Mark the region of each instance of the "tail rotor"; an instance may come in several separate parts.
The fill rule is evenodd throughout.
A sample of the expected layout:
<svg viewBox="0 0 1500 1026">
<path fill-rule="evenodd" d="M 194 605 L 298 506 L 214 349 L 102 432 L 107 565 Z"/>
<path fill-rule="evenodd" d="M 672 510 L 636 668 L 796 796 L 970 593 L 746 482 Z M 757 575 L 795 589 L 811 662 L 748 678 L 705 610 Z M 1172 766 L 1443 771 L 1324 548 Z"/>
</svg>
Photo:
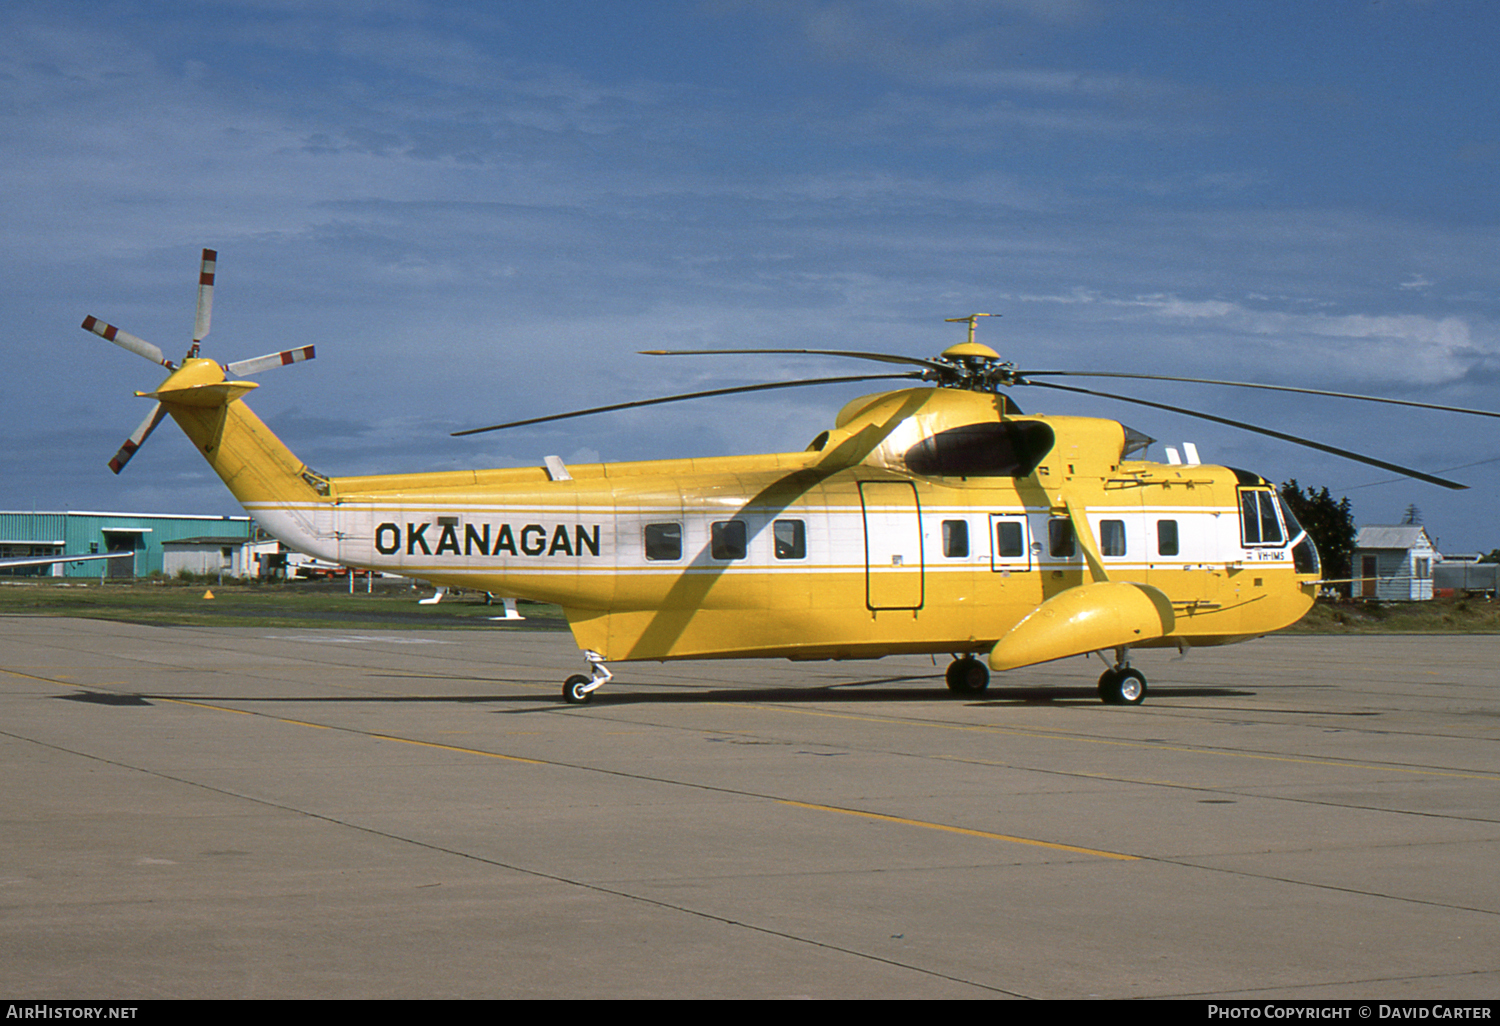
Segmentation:
<svg viewBox="0 0 1500 1026">
<path fill-rule="evenodd" d="M 218 251 L 206 248 L 202 251 L 193 338 L 183 362 L 199 358 L 201 342 L 210 332 Z M 82 323 L 83 328 L 174 373 L 180 366 L 167 358 L 159 346 L 89 315 Z M 256 374 L 274 368 L 315 358 L 315 349 L 311 345 L 220 365 L 226 376 L 237 377 Z M 107 465 L 118 475 L 166 415 L 166 408 L 158 401 L 147 416 L 119 449 Z"/>
</svg>

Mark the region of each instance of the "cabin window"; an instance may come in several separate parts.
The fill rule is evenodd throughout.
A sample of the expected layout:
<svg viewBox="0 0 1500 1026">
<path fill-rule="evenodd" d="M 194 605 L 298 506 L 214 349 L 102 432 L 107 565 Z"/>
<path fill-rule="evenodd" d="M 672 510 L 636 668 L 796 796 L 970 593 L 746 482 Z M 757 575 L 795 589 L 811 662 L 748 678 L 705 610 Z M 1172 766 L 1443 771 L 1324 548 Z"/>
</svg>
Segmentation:
<svg viewBox="0 0 1500 1026">
<path fill-rule="evenodd" d="M 1158 552 L 1160 556 L 1179 556 L 1178 522 L 1174 520 L 1157 520 L 1157 530 Z"/>
<path fill-rule="evenodd" d="M 996 524 L 996 551 L 1001 559 L 1017 559 L 1025 556 L 1024 548 L 1023 527 L 1021 521 L 1001 521 Z"/>
<path fill-rule="evenodd" d="M 1100 525 L 1100 537 L 1101 555 L 1106 556 L 1124 556 L 1126 552 L 1125 522 L 1121 520 L 1101 520 Z"/>
<path fill-rule="evenodd" d="M 945 556 L 951 558 L 958 558 L 967 557 L 970 551 L 969 545 L 968 522 L 963 520 L 946 520 L 942 522 L 943 550 Z"/>
<path fill-rule="evenodd" d="M 711 524 L 711 539 L 710 550 L 712 558 L 723 560 L 745 559 L 747 552 L 747 537 L 746 526 L 743 521 L 734 520 L 723 522 L 715 522 Z"/>
<path fill-rule="evenodd" d="M 645 556 L 649 560 L 679 560 L 682 555 L 682 525 L 678 523 L 647 524 L 644 529 Z"/>
<path fill-rule="evenodd" d="M 1286 542 L 1277 511 L 1277 504 L 1273 493 L 1267 489 L 1241 491 L 1242 514 L 1242 536 L 1244 545 L 1281 545 Z"/>
<path fill-rule="evenodd" d="M 778 559 L 802 559 L 806 557 L 805 522 L 799 519 L 775 520 L 773 527 L 774 555 Z"/>
<path fill-rule="evenodd" d="M 1026 477 L 1030 475 L 1054 444 L 1055 437 L 1051 426 L 1037 421 L 1000 421 L 966 425 L 939 432 L 924 439 L 905 452 L 904 461 L 914 473 L 930 476 Z"/>
<path fill-rule="evenodd" d="M 1075 554 L 1075 537 L 1072 523 L 1069 519 L 1061 518 L 1052 518 L 1048 524 L 1049 546 L 1049 554 L 1056 558 L 1072 558 Z"/>
</svg>

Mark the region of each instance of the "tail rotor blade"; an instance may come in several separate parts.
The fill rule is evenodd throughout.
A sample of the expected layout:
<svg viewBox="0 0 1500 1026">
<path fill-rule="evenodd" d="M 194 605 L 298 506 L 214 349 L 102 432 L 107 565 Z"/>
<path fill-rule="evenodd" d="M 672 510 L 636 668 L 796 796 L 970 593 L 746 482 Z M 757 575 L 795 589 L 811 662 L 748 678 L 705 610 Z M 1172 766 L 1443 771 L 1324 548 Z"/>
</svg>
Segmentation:
<svg viewBox="0 0 1500 1026">
<path fill-rule="evenodd" d="M 315 358 L 315 346 L 307 346 L 226 364 L 224 369 L 234 376 L 252 375 L 272 368 L 309 360 Z"/>
<path fill-rule="evenodd" d="M 167 359 L 160 348 L 113 325 L 103 322 L 92 316 L 88 316 L 82 323 L 82 328 L 97 335 L 170 370 L 175 370 L 177 366 Z"/>
<path fill-rule="evenodd" d="M 167 413 L 159 401 L 110 461 L 108 465 L 117 476 Z"/>
<path fill-rule="evenodd" d="M 202 252 L 202 256 L 193 342 L 195 346 L 209 333 L 211 322 L 213 294 L 217 255 L 216 251 L 205 248 Z"/>
</svg>

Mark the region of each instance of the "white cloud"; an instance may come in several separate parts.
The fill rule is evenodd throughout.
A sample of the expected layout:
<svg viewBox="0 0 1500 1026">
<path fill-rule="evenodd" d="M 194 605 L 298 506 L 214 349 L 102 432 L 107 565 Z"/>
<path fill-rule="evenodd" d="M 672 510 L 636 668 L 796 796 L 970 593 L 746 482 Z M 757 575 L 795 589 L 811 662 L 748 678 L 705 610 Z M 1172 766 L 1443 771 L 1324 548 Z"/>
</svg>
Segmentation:
<svg viewBox="0 0 1500 1026">
<path fill-rule="evenodd" d="M 1119 305 L 1145 308 L 1166 322 L 1214 322 L 1221 330 L 1265 338 L 1277 357 L 1267 360 L 1264 347 L 1240 362 L 1249 367 L 1258 366 L 1284 380 L 1288 371 L 1303 376 L 1383 383 L 1407 389 L 1411 384 L 1434 385 L 1460 381 L 1483 356 L 1498 353 L 1493 338 L 1486 343 L 1476 342 L 1468 320 L 1457 316 L 1432 317 L 1414 314 L 1310 314 L 1248 307 L 1238 303 L 1219 300 L 1187 301 L 1172 295 L 1118 301 Z"/>
</svg>

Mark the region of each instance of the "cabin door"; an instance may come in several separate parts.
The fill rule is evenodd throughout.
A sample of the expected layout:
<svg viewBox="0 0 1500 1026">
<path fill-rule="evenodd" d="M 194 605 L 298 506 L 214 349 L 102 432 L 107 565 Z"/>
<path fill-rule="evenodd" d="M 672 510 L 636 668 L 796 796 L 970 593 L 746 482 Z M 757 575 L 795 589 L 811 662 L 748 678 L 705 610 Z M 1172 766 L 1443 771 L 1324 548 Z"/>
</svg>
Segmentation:
<svg viewBox="0 0 1500 1026">
<path fill-rule="evenodd" d="M 916 487 L 909 481 L 890 482 L 860 482 L 865 538 L 867 589 L 867 607 L 872 610 L 921 608 L 924 598 L 923 547 Z"/>
</svg>

